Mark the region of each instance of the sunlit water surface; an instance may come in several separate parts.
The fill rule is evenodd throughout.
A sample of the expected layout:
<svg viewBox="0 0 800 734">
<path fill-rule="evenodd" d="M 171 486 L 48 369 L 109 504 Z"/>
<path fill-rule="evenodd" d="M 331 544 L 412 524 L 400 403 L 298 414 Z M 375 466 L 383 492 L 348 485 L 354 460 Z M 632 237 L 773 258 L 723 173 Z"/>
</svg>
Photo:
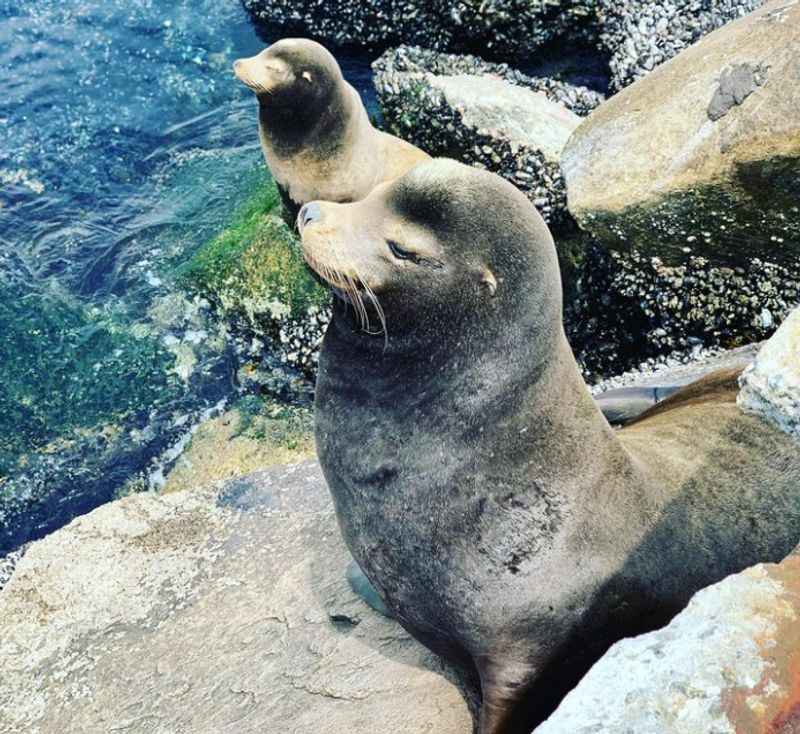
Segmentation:
<svg viewBox="0 0 800 734">
<path fill-rule="evenodd" d="M 257 180 L 266 176 L 257 142 L 254 98 L 231 75 L 232 60 L 265 47 L 236 0 L 67 0 L 0 0 L 0 553 L 110 498 L 132 472 L 138 471 L 176 435 L 173 429 L 160 439 L 153 427 L 165 415 L 170 425 L 222 400 L 231 391 L 230 364 L 222 357 L 189 383 L 177 373 L 168 335 L 153 320 L 154 305 L 174 288 L 171 276 L 177 266 L 220 229 Z M 368 57 L 341 57 L 345 74 L 373 106 Z M 128 431 L 136 438 L 134 451 L 118 439 Z"/>
</svg>

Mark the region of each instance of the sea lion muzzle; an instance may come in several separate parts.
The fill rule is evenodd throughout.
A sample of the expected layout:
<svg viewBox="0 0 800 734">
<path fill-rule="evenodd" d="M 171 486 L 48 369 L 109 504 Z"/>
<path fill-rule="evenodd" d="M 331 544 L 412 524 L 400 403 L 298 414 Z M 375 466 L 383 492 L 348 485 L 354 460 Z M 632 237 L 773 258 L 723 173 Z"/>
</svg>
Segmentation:
<svg viewBox="0 0 800 734">
<path fill-rule="evenodd" d="M 320 221 L 322 217 L 322 212 L 319 203 L 314 201 L 304 205 L 299 211 L 297 219 L 297 225 L 298 231 L 302 233 L 304 227 L 311 223 Z"/>
</svg>

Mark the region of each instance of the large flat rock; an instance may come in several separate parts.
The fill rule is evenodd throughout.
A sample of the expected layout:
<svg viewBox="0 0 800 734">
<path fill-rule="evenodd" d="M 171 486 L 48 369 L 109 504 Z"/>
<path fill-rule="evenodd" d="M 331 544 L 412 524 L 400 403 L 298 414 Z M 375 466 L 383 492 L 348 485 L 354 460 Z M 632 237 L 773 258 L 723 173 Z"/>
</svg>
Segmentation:
<svg viewBox="0 0 800 734">
<path fill-rule="evenodd" d="M 721 265 L 745 264 L 757 257 L 775 263 L 796 263 L 800 253 L 800 175 L 800 1 L 774 0 L 749 15 L 714 32 L 600 106 L 573 135 L 563 154 L 562 165 L 567 185 L 569 209 L 581 225 L 612 249 L 637 248 L 668 263 L 681 262 L 689 250 Z"/>
<path fill-rule="evenodd" d="M 0 731 L 31 734 L 124 731 L 129 734 L 161 732 L 202 734 L 279 732 L 283 733 L 372 734 L 376 731 L 453 734 L 470 733 L 473 722 L 461 691 L 438 659 L 410 639 L 397 624 L 376 614 L 353 595 L 344 576 L 349 557 L 341 541 L 328 494 L 316 462 L 253 475 L 215 488 L 162 496 L 139 495 L 108 504 L 29 547 L 0 596 Z"/>
</svg>

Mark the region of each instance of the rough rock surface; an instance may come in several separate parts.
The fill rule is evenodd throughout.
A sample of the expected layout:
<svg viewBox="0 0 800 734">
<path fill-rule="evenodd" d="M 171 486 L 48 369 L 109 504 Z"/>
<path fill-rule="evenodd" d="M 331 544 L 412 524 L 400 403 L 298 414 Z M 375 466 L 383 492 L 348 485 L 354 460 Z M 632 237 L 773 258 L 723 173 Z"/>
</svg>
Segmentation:
<svg viewBox="0 0 800 734">
<path fill-rule="evenodd" d="M 402 95 L 408 86 L 429 74 L 448 76 L 458 75 L 489 76 L 503 79 L 510 84 L 546 94 L 549 99 L 564 106 L 579 116 L 586 116 L 605 99 L 604 95 L 585 86 L 577 85 L 555 78 L 530 76 L 504 63 L 488 62 L 474 55 L 447 54 L 409 45 L 402 45 L 385 52 L 371 65 L 376 75 L 374 83 L 383 107 L 391 111 L 393 120 L 400 117 L 400 110 L 395 107 L 401 100 L 393 103 L 393 95 Z"/>
<path fill-rule="evenodd" d="M 335 46 L 355 45 L 370 48 L 382 48 L 407 42 L 438 50 L 479 51 L 494 58 L 517 58 L 526 56 L 548 42 L 565 34 L 574 40 L 594 37 L 594 7 L 597 0 L 527 0 L 523 3 L 512 0 L 455 0 L 338 0 L 322 2 L 318 0 L 241 0 L 255 21 L 275 36 L 276 30 L 282 35 L 297 34 L 313 36 Z"/>
<path fill-rule="evenodd" d="M 800 439 L 800 308 L 789 316 L 776 333 L 761 349 L 752 365 L 747 369 L 740 379 L 741 387 L 738 403 L 742 409 L 760 415 L 784 431 Z"/>
<path fill-rule="evenodd" d="M 536 734 L 618 734 L 632 732 L 639 734 L 727 734 L 765 732 L 792 734 L 800 724 L 800 699 L 797 674 L 800 656 L 800 556 L 794 554 L 780 564 L 758 565 L 698 593 L 686 609 L 662 630 L 617 643 L 566 698 L 552 717 L 536 729 Z"/>
<path fill-rule="evenodd" d="M 797 262 L 800 251 L 800 179 L 797 175 L 800 159 L 800 6 L 796 0 L 774 0 L 745 18 L 726 25 L 601 105 L 571 138 L 561 161 L 568 188 L 569 209 L 580 224 L 613 249 L 637 248 L 673 263 L 690 250 L 720 265 L 745 263 L 756 257 L 775 263 Z"/>
<path fill-rule="evenodd" d="M 784 267 L 754 259 L 737 267 L 717 267 L 704 258 L 685 254 L 674 266 L 636 252 L 621 253 L 590 245 L 580 269 L 574 296 L 568 304 L 566 323 L 570 342 L 590 381 L 630 369 L 646 360 L 658 359 L 673 352 L 689 352 L 700 347 L 733 348 L 768 338 L 792 309 L 800 303 L 800 262 Z"/>
<path fill-rule="evenodd" d="M 566 142 L 579 123 L 579 117 L 555 100 L 570 98 L 589 104 L 593 93 L 550 80 L 536 80 L 522 76 L 504 67 L 474 65 L 470 59 L 421 52 L 417 49 L 402 49 L 383 56 L 375 65 L 377 73 L 375 83 L 384 117 L 390 130 L 436 156 L 448 156 L 498 173 L 521 189 L 534 203 L 548 223 L 563 218 L 566 210 L 566 193 L 560 169 L 560 156 Z"/>
<path fill-rule="evenodd" d="M 387 731 L 463 734 L 473 725 L 464 697 L 437 659 L 409 638 L 395 623 L 373 612 L 352 593 L 344 575 L 348 560 L 318 465 L 310 463 L 242 478 L 220 488 L 162 496 L 138 495 L 104 506 L 29 547 L 0 596 L 0 670 L 0 731 L 33 734 L 75 732 L 262 732 L 353 734 Z"/>
<path fill-rule="evenodd" d="M 646 75 L 660 64 L 674 57 L 681 51 L 712 31 L 735 19 L 743 16 L 762 5 L 764 0 L 628 0 L 624 3 L 617 0 L 599 0 L 598 15 L 601 46 L 610 53 L 611 83 L 612 90 L 618 90 Z"/>
</svg>

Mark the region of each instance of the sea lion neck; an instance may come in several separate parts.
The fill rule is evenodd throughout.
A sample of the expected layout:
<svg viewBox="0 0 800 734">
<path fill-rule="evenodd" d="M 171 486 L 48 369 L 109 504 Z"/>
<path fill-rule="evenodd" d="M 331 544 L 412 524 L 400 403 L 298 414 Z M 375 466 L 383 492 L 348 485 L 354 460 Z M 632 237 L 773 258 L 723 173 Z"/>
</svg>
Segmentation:
<svg viewBox="0 0 800 734">
<path fill-rule="evenodd" d="M 497 464 L 499 473 L 508 469 L 502 465 L 528 463 L 539 484 L 555 491 L 568 491 L 600 482 L 597 466 L 614 465 L 620 473 L 635 472 L 632 462 L 591 398 L 560 325 L 547 345 L 528 329 L 508 325 L 506 333 L 493 342 L 478 345 L 469 333 L 424 343 L 408 335 L 395 339 L 390 335 L 388 349 L 381 338 L 358 333 L 347 318 L 345 305 L 338 306 L 321 351 L 317 398 L 319 413 L 337 413 L 332 404 L 346 404 L 352 427 L 379 423 L 387 434 L 401 434 L 398 424 L 407 428 L 411 414 L 416 422 L 437 426 L 450 426 L 435 445 L 418 447 L 404 456 L 404 461 L 424 466 L 430 463 L 429 451 L 444 452 L 453 465 L 446 470 L 457 474 L 459 461 L 469 463 L 479 457 Z M 361 466 L 370 463 L 356 429 L 353 436 L 336 441 L 359 455 L 352 459 Z M 385 458 L 376 453 L 374 459 L 379 465 Z"/>
<path fill-rule="evenodd" d="M 336 84 L 324 104 L 298 104 L 296 100 L 286 100 L 268 95 L 259 97 L 259 123 L 270 142 L 270 146 L 275 154 L 283 158 L 287 158 L 309 148 L 320 158 L 332 154 L 344 138 L 344 134 L 350 122 L 350 108 L 343 93 L 342 84 Z"/>
<path fill-rule="evenodd" d="M 521 302 L 537 300 L 528 291 L 515 294 L 516 308 L 528 314 L 528 320 L 509 313 L 510 304 L 494 303 L 480 317 L 456 307 L 415 314 L 411 319 L 406 312 L 404 320 L 399 320 L 393 308 L 385 308 L 386 328 L 385 332 L 372 304 L 366 302 L 369 325 L 365 328 L 354 307 L 343 298 L 334 298 L 332 319 L 327 342 L 341 346 L 349 366 L 343 363 L 341 369 L 351 369 L 357 361 L 367 365 L 367 372 L 379 380 L 382 372 L 392 373 L 394 364 L 403 363 L 409 371 L 405 380 L 416 371 L 415 365 L 421 365 L 421 379 L 434 372 L 464 369 L 467 365 L 492 361 L 496 357 L 502 362 L 512 350 L 519 352 L 519 344 L 525 344 L 525 367 L 535 368 L 536 364 L 546 360 L 553 346 L 555 333 L 537 327 L 532 306 L 519 308 Z M 379 295 L 378 300 L 386 306 L 390 302 L 388 296 Z M 394 298 L 402 302 L 407 301 L 409 297 L 401 295 Z"/>
</svg>

